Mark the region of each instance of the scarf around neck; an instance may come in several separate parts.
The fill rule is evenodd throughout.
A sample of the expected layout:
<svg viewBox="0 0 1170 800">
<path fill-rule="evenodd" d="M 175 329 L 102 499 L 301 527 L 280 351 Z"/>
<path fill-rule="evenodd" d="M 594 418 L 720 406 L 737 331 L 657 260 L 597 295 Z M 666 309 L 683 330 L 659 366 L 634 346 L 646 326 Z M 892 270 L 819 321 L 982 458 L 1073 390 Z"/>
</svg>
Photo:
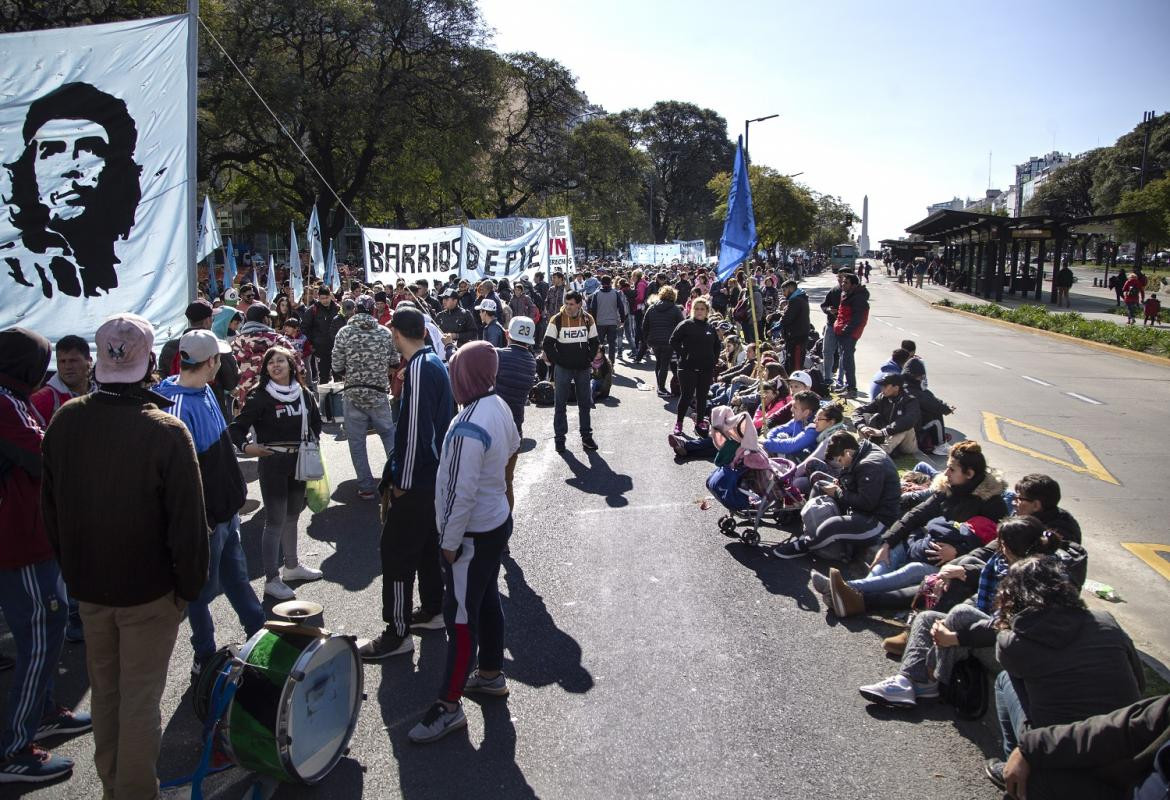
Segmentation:
<svg viewBox="0 0 1170 800">
<path fill-rule="evenodd" d="M 274 381 L 270 380 L 265 385 L 266 392 L 274 399 L 278 402 L 293 404 L 297 403 L 301 400 L 302 392 L 301 384 L 296 380 L 291 381 L 287 387 L 282 386 Z"/>
</svg>

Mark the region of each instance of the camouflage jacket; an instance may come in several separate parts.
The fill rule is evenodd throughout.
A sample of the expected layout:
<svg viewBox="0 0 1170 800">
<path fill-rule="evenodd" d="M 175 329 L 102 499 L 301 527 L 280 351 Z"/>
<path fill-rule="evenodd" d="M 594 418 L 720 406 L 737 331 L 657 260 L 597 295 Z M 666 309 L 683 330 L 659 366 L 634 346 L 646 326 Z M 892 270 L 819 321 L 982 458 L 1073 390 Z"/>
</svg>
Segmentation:
<svg viewBox="0 0 1170 800">
<path fill-rule="evenodd" d="M 305 371 L 299 347 L 295 345 L 286 337 L 260 322 L 247 322 L 240 329 L 238 333 L 231 341 L 232 351 L 239 367 L 239 380 L 237 392 L 242 401 L 259 383 L 262 363 L 265 353 L 274 345 L 286 348 L 293 352 L 298 374 L 304 375 Z"/>
<path fill-rule="evenodd" d="M 394 345 L 390 331 L 376 322 L 372 315 L 364 313 L 356 313 L 335 337 L 332 354 L 332 370 L 343 377 L 345 385 L 344 399 L 364 408 L 372 408 L 385 400 L 389 389 L 389 373 L 400 363 L 400 353 Z"/>
</svg>

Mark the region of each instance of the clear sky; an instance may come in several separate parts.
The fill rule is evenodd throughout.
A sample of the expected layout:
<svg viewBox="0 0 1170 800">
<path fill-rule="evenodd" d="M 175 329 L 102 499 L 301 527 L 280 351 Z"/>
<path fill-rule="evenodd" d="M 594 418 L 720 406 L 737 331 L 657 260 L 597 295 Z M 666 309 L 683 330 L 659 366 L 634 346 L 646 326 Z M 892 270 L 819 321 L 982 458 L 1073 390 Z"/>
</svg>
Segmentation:
<svg viewBox="0 0 1170 800">
<path fill-rule="evenodd" d="M 728 120 L 732 136 L 742 132 L 743 120 L 780 112 L 780 118 L 751 126 L 752 160 L 799 176 L 812 189 L 842 196 L 860 213 L 863 195 L 870 195 L 870 242 L 904 235 L 904 228 L 924 217 L 926 205 L 954 197 L 980 197 L 987 188 L 990 150 L 992 187 L 1006 189 L 1014 178 L 1014 164 L 1055 149 L 1076 153 L 1112 142 L 1141 121 L 1143 110 L 1170 111 L 1170 0 L 984 0 L 976 4 L 937 0 L 857 0 L 708 2 L 697 0 L 479 0 L 500 52 L 530 50 L 570 67 L 589 99 L 610 111 L 649 106 L 659 100 L 683 100 L 714 109 Z"/>
</svg>

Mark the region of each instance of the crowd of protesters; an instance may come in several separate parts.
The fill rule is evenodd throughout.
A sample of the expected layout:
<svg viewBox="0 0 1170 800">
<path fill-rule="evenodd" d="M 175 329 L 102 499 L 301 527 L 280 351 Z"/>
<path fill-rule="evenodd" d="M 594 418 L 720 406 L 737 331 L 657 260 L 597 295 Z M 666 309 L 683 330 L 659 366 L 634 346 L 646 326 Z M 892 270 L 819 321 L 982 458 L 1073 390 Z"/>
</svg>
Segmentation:
<svg viewBox="0 0 1170 800">
<path fill-rule="evenodd" d="M 506 695 L 505 628 L 496 582 L 512 530 L 513 482 L 529 398 L 552 404 L 555 449 L 569 448 L 568 405 L 576 405 L 579 445 L 596 451 L 591 416 L 611 385 L 616 365 L 653 359 L 656 388 L 675 422 L 667 441 L 676 458 L 730 463 L 744 449 L 794 466 L 787 478 L 801 502 L 785 541 L 763 550 L 772 559 L 818 558 L 838 565 L 809 577 L 834 616 L 916 609 L 905 633 L 883 642 L 903 663 L 897 675 L 859 689 L 864 698 L 900 710 L 940 696 L 964 712 L 979 706 L 978 682 L 992 686 L 1005 751 L 985 766 L 989 777 L 1018 797 L 1068 797 L 1068 781 L 1095 782 L 1096 797 L 1122 797 L 1122 787 L 1165 778 L 1170 703 L 1139 699 L 1144 679 L 1132 643 L 1109 614 L 1088 610 L 1078 596 L 1088 560 L 1077 521 L 1059 507 L 1060 487 L 1046 475 L 1025 475 L 1010 488 L 974 441 L 950 442 L 943 419 L 955 408 L 934 396 L 914 341 L 902 340 L 865 386 L 858 381 L 856 348 L 870 317 L 869 265 L 839 270 L 816 315 L 799 279 L 820 264 L 759 262 L 721 280 L 703 264 L 638 267 L 609 263 L 513 280 L 352 283 L 342 292 L 311 284 L 298 299 L 286 288 L 270 299 L 249 282 L 187 307 L 187 330 L 156 352 L 152 326 L 132 313 L 113 316 L 97 331 L 95 358 L 82 337 L 64 337 L 55 344 L 56 373 L 46 381 L 52 345 L 34 332 L 15 328 L 0 333 L 0 411 L 4 539 L 0 599 L 17 647 L 16 673 L 0 732 L 0 781 L 48 781 L 69 774 L 73 762 L 39 748 L 38 740 L 94 730 L 94 759 L 107 797 L 155 797 L 161 731 L 159 706 L 180 621 L 190 619 L 193 677 L 217 649 L 208 604 L 222 591 L 249 636 L 266 622 L 240 541 L 240 512 L 247 494 L 239 459 L 256 458 L 264 516 L 261 546 L 264 594 L 283 601 L 324 572 L 299 560 L 296 538 L 309 484 L 297 476 L 300 450 L 339 417 L 357 477 L 357 501 L 381 501 L 382 632 L 358 643 L 362 659 L 377 661 L 413 652 L 415 636 L 445 629 L 449 647 L 435 702 L 408 735 L 416 743 L 432 742 L 466 725 L 462 694 Z M 52 679 L 63 642 L 84 639 L 92 696 L 90 715 L 55 705 Z M 365 444 L 370 430 L 381 440 L 386 464 L 377 480 Z M 896 269 L 937 280 L 939 265 L 926 261 Z M 901 474 L 891 456 L 922 458 L 914 469 Z M 112 459 L 127 467 L 115 474 L 101 466 Z M 102 507 L 125 509 L 121 515 L 94 515 Z M 1084 773 L 1083 764 L 1122 770 Z"/>
</svg>

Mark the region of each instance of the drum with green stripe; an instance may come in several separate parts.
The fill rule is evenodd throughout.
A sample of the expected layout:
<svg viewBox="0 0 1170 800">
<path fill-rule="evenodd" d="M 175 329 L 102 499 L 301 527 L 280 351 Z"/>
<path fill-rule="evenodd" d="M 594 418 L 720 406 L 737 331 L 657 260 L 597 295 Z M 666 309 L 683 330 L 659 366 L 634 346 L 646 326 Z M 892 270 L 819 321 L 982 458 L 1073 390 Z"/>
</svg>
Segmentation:
<svg viewBox="0 0 1170 800">
<path fill-rule="evenodd" d="M 363 677 L 357 651 L 351 639 L 338 636 L 305 634 L 304 629 L 281 631 L 262 629 L 250 639 L 239 654 L 244 666 L 237 691 L 227 716 L 226 742 L 233 760 L 244 768 L 287 781 L 318 782 L 342 758 L 356 724 L 362 692 Z"/>
</svg>

